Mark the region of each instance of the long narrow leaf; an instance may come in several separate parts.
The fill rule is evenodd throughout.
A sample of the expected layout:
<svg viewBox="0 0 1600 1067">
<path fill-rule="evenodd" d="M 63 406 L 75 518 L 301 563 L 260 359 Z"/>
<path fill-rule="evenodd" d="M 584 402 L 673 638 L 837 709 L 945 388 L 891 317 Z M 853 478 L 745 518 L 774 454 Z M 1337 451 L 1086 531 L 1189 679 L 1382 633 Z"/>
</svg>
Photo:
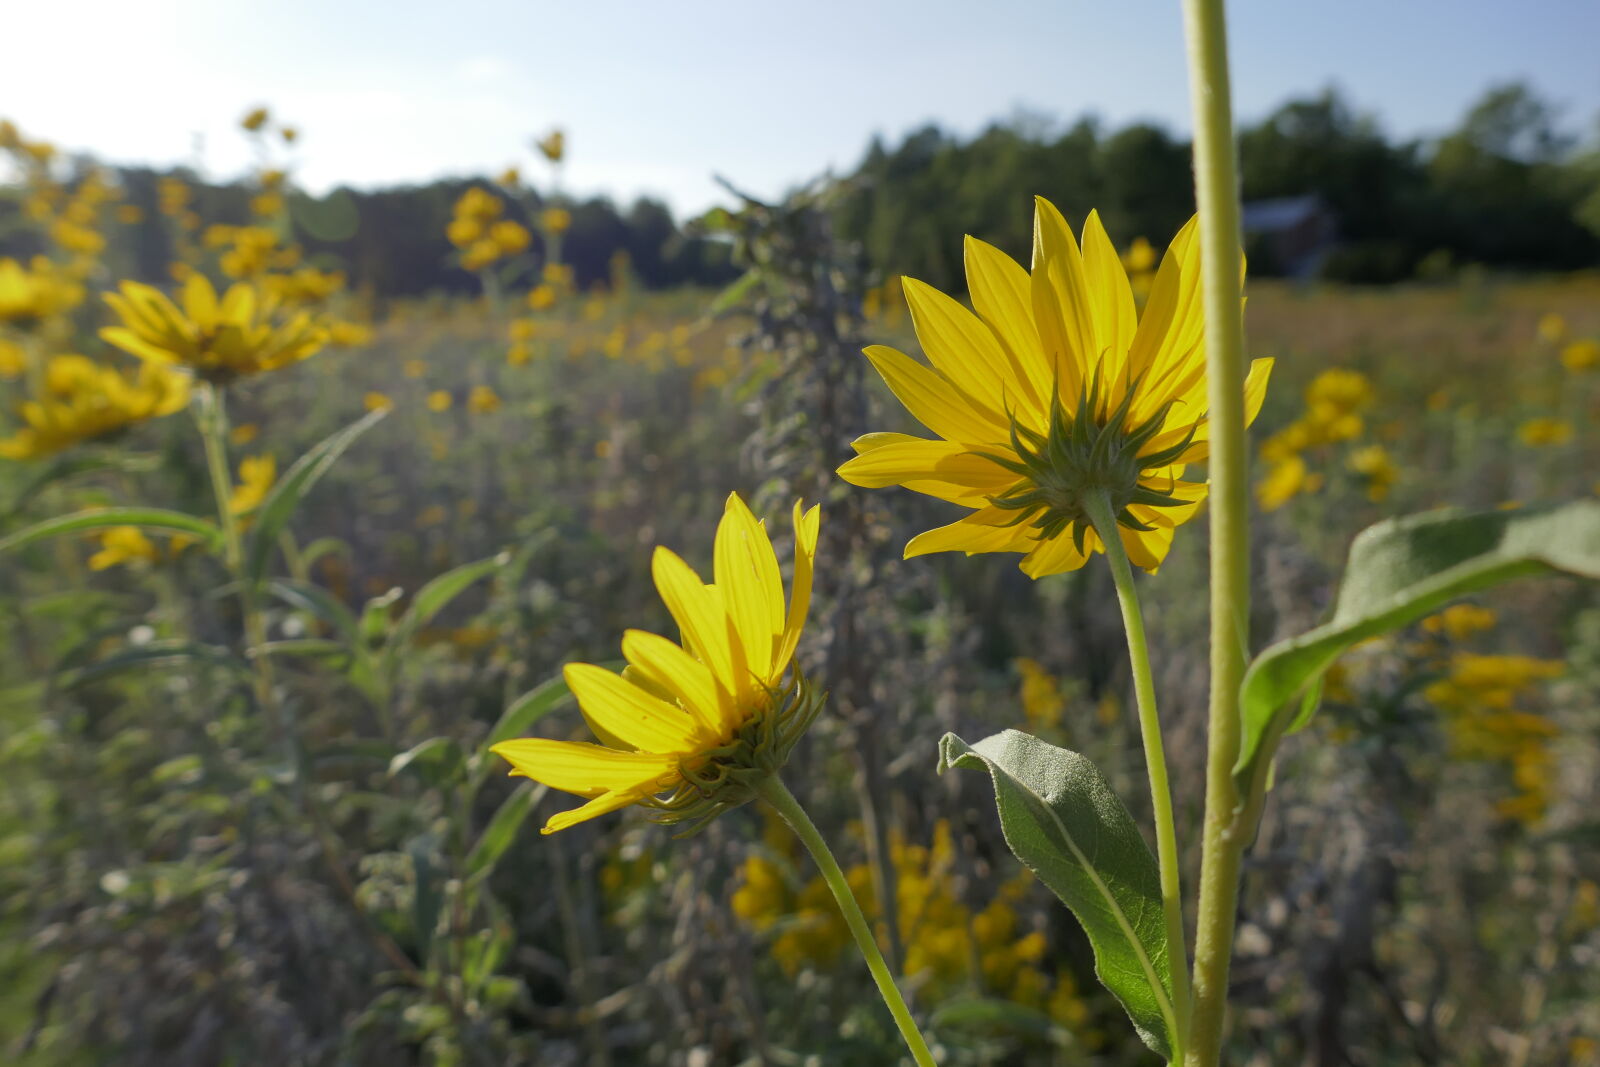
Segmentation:
<svg viewBox="0 0 1600 1067">
<path fill-rule="evenodd" d="M 336 432 L 316 445 L 297 460 L 273 488 L 256 512 L 247 547 L 247 581 L 260 585 L 279 535 L 286 526 L 304 497 L 355 440 L 387 413 L 380 408 Z"/>
<path fill-rule="evenodd" d="M 43 521 L 0 539 L 0 553 L 14 550 L 35 542 L 60 535 L 92 533 L 120 526 L 130 526 L 170 534 L 178 534 L 198 540 L 211 550 L 217 550 L 222 544 L 222 533 L 214 524 L 188 514 L 167 509 L 146 507 L 105 507 L 85 510 Z"/>
<path fill-rule="evenodd" d="M 507 797 L 490 821 L 468 855 L 466 862 L 466 871 L 469 879 L 481 879 L 487 877 L 501 857 L 514 841 L 527 816 L 548 791 L 547 786 L 527 780 Z"/>
<path fill-rule="evenodd" d="M 453 600 L 474 583 L 504 564 L 508 558 L 504 553 L 494 557 L 461 565 L 434 578 L 421 587 L 404 614 L 396 625 L 389 642 L 391 650 L 397 652 L 405 646 L 414 635 Z"/>
</svg>

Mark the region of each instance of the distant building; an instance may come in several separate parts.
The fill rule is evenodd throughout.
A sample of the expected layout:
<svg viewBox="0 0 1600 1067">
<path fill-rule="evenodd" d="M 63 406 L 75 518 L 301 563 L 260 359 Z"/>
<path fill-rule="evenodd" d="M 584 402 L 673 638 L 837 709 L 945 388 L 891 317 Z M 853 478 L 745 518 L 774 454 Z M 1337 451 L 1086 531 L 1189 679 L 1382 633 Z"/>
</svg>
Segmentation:
<svg viewBox="0 0 1600 1067">
<path fill-rule="evenodd" d="M 1316 194 L 1246 202 L 1243 206 L 1242 225 L 1248 245 L 1257 259 L 1266 258 L 1260 265 L 1265 271 L 1295 278 L 1314 277 L 1337 238 L 1336 219 L 1327 204 Z"/>
</svg>

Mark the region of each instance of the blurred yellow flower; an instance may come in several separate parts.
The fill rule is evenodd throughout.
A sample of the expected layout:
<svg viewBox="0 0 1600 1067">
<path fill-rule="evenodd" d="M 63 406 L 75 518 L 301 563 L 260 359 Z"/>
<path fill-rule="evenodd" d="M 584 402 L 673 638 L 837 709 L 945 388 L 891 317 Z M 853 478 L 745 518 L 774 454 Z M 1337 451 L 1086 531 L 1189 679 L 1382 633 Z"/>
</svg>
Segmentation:
<svg viewBox="0 0 1600 1067">
<path fill-rule="evenodd" d="M 269 110 L 264 107 L 257 107 L 246 113 L 240 120 L 240 127 L 249 132 L 259 132 L 269 121 Z"/>
<path fill-rule="evenodd" d="M 571 222 L 571 214 L 567 209 L 556 207 L 552 207 L 542 210 L 540 217 L 540 224 L 542 229 L 549 233 L 558 234 L 562 233 L 569 229 Z"/>
<path fill-rule="evenodd" d="M 451 408 L 453 401 L 451 394 L 445 390 L 436 390 L 429 393 L 426 404 L 430 411 L 438 413 L 447 411 Z"/>
<path fill-rule="evenodd" d="M 299 133 L 297 128 L 290 126 L 285 126 L 279 129 L 280 136 L 285 143 L 292 145 L 298 140 Z"/>
<path fill-rule="evenodd" d="M 447 225 L 446 234 L 451 243 L 462 249 L 468 248 L 483 236 L 484 226 L 480 220 L 470 217 L 459 217 L 454 219 Z"/>
<path fill-rule="evenodd" d="M 229 440 L 232 445 L 241 447 L 249 444 L 256 440 L 259 435 L 260 429 L 259 424 L 252 422 L 237 423 L 229 429 Z"/>
<path fill-rule="evenodd" d="M 363 398 L 363 404 L 366 411 L 387 410 L 394 408 L 394 402 L 392 398 L 382 392 L 372 391 L 366 393 Z"/>
<path fill-rule="evenodd" d="M 31 459 L 49 455 L 77 444 L 104 437 L 142 421 L 175 413 L 188 405 L 190 384 L 188 377 L 159 365 L 145 364 L 131 378 L 115 368 L 101 365 L 79 355 L 55 356 L 47 364 L 45 378 L 47 395 L 22 402 L 17 410 L 24 425 L 9 438 L 0 439 L 0 458 Z"/>
<path fill-rule="evenodd" d="M 1347 459 L 1348 469 L 1364 478 L 1368 498 L 1375 502 L 1385 499 L 1399 475 L 1399 469 L 1386 449 L 1380 445 L 1374 444 L 1354 450 Z"/>
<path fill-rule="evenodd" d="M 524 366 L 532 359 L 532 348 L 525 342 L 516 342 L 509 346 L 506 357 L 507 364 L 511 366 Z"/>
<path fill-rule="evenodd" d="M 0 338 L 0 379 L 15 379 L 21 377 L 27 371 L 28 363 L 24 350 L 15 343 Z"/>
<path fill-rule="evenodd" d="M 402 366 L 402 374 L 408 379 L 416 380 L 425 376 L 427 371 L 427 364 L 424 360 L 412 358 L 405 361 Z"/>
<path fill-rule="evenodd" d="M 1322 485 L 1322 475 L 1310 473 L 1303 458 L 1297 454 L 1291 454 L 1271 464 L 1267 473 L 1257 484 L 1255 489 L 1257 502 L 1262 511 L 1270 512 L 1276 510 L 1301 493 L 1315 493 Z"/>
<path fill-rule="evenodd" d="M 88 564 L 91 570 L 100 571 L 116 566 L 155 562 L 159 557 L 158 549 L 137 526 L 118 526 L 105 531 L 99 536 L 101 548 L 89 557 Z"/>
<path fill-rule="evenodd" d="M 516 318 L 510 324 L 508 330 L 509 339 L 512 343 L 531 341 L 537 333 L 537 324 L 535 320 L 526 318 Z"/>
<path fill-rule="evenodd" d="M 470 412 L 479 414 L 492 413 L 499 410 L 502 402 L 497 393 L 490 387 L 486 385 L 477 385 L 472 388 L 467 399 L 467 407 Z"/>
<path fill-rule="evenodd" d="M 1475 634 L 1492 628 L 1498 619 L 1493 609 L 1460 602 L 1422 620 L 1421 627 L 1426 632 L 1444 635 L 1455 641 L 1463 640 Z"/>
<path fill-rule="evenodd" d="M 1021 701 L 1026 720 L 1032 729 L 1052 729 L 1060 725 L 1065 708 L 1065 701 L 1058 680 L 1034 659 L 1023 657 L 1012 661 L 1021 676 Z"/>
<path fill-rule="evenodd" d="M 0 323 L 10 321 L 25 325 L 71 309 L 83 300 L 82 286 L 64 277 L 44 257 L 37 257 L 27 269 L 13 259 L 0 257 Z"/>
<path fill-rule="evenodd" d="M 707 817 L 750 796 L 734 771 L 775 770 L 818 706 L 796 679 L 788 694 L 783 688 L 809 608 L 820 509 L 794 504 L 795 557 L 791 594 L 787 608 L 778 563 L 768 532 L 736 494 L 730 494 L 714 543 L 715 584 L 707 585 L 677 554 L 657 547 L 653 563 L 656 585 L 683 636 L 683 645 L 643 631 L 629 630 L 621 648 L 630 665 L 622 675 L 592 664 L 568 664 L 563 675 L 601 745 L 532 738 L 502 742 L 491 749 L 512 764 L 513 772 L 588 799 L 584 806 L 554 815 L 542 830 L 551 833 L 634 803 L 648 803 L 670 816 Z"/>
<path fill-rule="evenodd" d="M 371 343 L 373 336 L 373 329 L 367 324 L 340 320 L 331 322 L 327 327 L 329 343 L 336 347 L 360 347 Z"/>
<path fill-rule="evenodd" d="M 905 548 L 906 558 L 941 551 L 1025 553 L 1021 568 L 1033 578 L 1081 568 L 1102 547 L 1086 506 L 1087 493 L 1103 496 L 1131 562 L 1153 573 L 1167 555 L 1177 526 L 1194 516 L 1207 484 L 1181 479 L 1187 465 L 1207 458 L 1209 434 L 1197 226 L 1192 219 L 1173 240 L 1141 316 L 1119 258 L 1095 212 L 1085 222 L 1081 247 L 1055 206 L 1038 197 L 1032 276 L 1002 252 L 969 236 L 966 248 L 967 280 L 977 313 L 913 278 L 901 282 L 930 368 L 887 346 L 870 346 L 865 353 L 899 400 L 937 436 L 931 440 L 898 433 L 869 433 L 852 443 L 858 455 L 838 469 L 842 479 L 865 488 L 899 485 L 973 510 L 966 519 L 916 536 Z M 1255 360 L 1244 387 L 1247 418 L 1253 419 L 1264 397 L 1272 360 Z"/>
<path fill-rule="evenodd" d="M 535 141 L 535 146 L 551 163 L 558 163 L 562 161 L 565 151 L 565 134 L 561 129 L 553 129 L 545 137 Z"/>
<path fill-rule="evenodd" d="M 277 471 L 275 457 L 270 454 L 242 459 L 239 464 L 239 482 L 233 489 L 228 500 L 228 510 L 235 516 L 245 516 L 252 512 L 263 502 L 275 483 Z"/>
<path fill-rule="evenodd" d="M 1520 425 L 1517 432 L 1522 443 L 1531 447 L 1562 446 L 1571 440 L 1574 430 L 1568 421 L 1552 417 L 1542 416 L 1527 420 Z"/>
<path fill-rule="evenodd" d="M 235 283 L 220 300 L 210 281 L 197 272 L 189 277 L 182 292 L 182 309 L 156 288 L 130 281 L 122 282 L 119 293 L 105 293 L 105 299 L 122 321 L 122 326 L 101 329 L 102 339 L 146 361 L 186 365 L 204 380 L 222 383 L 244 376 L 286 367 L 314 355 L 326 342 L 326 335 L 304 312 L 277 322 L 273 300 L 259 298 L 255 289 L 246 283 Z"/>
<path fill-rule="evenodd" d="M 541 284 L 532 289 L 528 295 L 528 305 L 535 310 L 545 310 L 553 306 L 556 302 L 556 290 L 548 284 Z"/>
<path fill-rule="evenodd" d="M 143 209 L 136 205 L 130 204 L 123 204 L 116 207 L 115 216 L 118 222 L 125 225 L 135 225 L 141 223 L 144 217 Z"/>
<path fill-rule="evenodd" d="M 1589 338 L 1568 343 L 1562 350 L 1560 356 L 1563 365 L 1567 370 L 1575 373 L 1592 369 L 1600 364 L 1600 343 Z"/>
<path fill-rule="evenodd" d="M 1544 315 L 1539 319 L 1537 326 L 1537 332 L 1540 339 L 1550 343 L 1557 343 L 1565 338 L 1567 331 L 1566 320 L 1560 314 L 1551 312 Z"/>
<path fill-rule="evenodd" d="M 511 220 L 502 220 L 494 223 L 490 228 L 489 237 L 504 255 L 511 255 L 525 250 L 531 242 L 531 235 L 527 229 L 519 223 Z"/>
</svg>

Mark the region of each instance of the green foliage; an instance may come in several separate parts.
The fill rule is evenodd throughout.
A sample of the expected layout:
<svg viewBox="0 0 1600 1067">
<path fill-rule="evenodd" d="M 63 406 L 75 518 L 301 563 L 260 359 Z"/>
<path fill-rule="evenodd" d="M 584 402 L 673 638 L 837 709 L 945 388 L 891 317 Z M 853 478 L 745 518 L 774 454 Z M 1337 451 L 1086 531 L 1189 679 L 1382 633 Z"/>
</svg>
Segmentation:
<svg viewBox="0 0 1600 1067">
<path fill-rule="evenodd" d="M 328 437 L 301 456 L 274 485 L 258 509 L 249 534 L 246 550 L 246 580 L 257 586 L 264 580 L 271 553 L 302 500 L 355 440 L 388 414 L 381 409 L 372 412 Z"/>
<path fill-rule="evenodd" d="M 940 743 L 940 769 L 967 767 L 986 769 L 992 775 L 1002 831 L 1012 852 L 1050 888 L 1078 917 L 1093 947 L 1099 979 L 1122 1002 L 1145 1044 L 1162 1055 L 1169 1055 L 1177 1023 L 1172 999 L 1170 963 L 1156 861 L 1130 814 L 1098 770 L 1085 757 L 1012 729 L 969 745 L 954 734 L 945 734 Z"/>
<path fill-rule="evenodd" d="M 1390 520 L 1368 529 L 1354 540 L 1331 621 L 1302 635 L 1275 644 L 1254 659 L 1242 684 L 1243 740 L 1235 774 L 1254 778 L 1282 735 L 1304 727 L 1316 707 L 1314 691 L 1296 709 L 1290 703 L 1355 643 L 1400 628 L 1462 595 L 1520 577 L 1562 572 L 1600 580 L 1600 502 L 1584 501 L 1564 505 L 1473 514 L 1443 511 Z"/>
<path fill-rule="evenodd" d="M 180 535 L 197 540 L 210 550 L 220 549 L 223 534 L 215 524 L 187 514 L 166 509 L 134 506 L 93 508 L 45 520 L 0 539 L 0 553 L 11 551 L 42 540 L 67 534 L 80 534 L 100 532 L 119 526 L 132 526 L 159 533 Z"/>
</svg>

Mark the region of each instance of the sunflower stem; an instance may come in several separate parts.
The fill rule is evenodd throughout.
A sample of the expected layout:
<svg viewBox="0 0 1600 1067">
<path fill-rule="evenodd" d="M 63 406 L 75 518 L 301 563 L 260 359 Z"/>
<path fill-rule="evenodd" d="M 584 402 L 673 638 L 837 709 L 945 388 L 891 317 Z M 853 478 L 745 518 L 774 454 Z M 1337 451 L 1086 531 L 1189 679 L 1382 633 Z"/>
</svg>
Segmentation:
<svg viewBox="0 0 1600 1067">
<path fill-rule="evenodd" d="M 1260 812 L 1259 797 L 1242 797 L 1231 772 L 1240 747 L 1239 691 L 1248 656 L 1249 586 L 1248 479 L 1243 386 L 1246 373 L 1241 298 L 1240 209 L 1223 0 L 1183 0 L 1190 77 L 1208 381 L 1211 554 L 1210 562 L 1211 658 L 1206 800 L 1193 984 L 1194 1000 L 1186 1064 L 1190 1067 L 1215 1067 L 1220 1059 L 1242 859 Z"/>
<path fill-rule="evenodd" d="M 237 584 L 247 657 L 251 665 L 252 687 L 257 706 L 265 716 L 292 765 L 294 761 L 294 747 L 276 701 L 270 660 L 266 653 L 266 628 L 257 602 L 255 589 L 244 573 L 240 526 L 231 506 L 232 483 L 227 450 L 228 427 L 223 388 L 211 383 L 199 383 L 197 397 L 196 418 L 200 428 L 219 523 L 224 534 L 224 561 L 230 575 Z"/>
<path fill-rule="evenodd" d="M 1161 890 L 1171 965 L 1172 997 L 1178 1032 L 1172 1035 L 1172 1063 L 1182 1063 L 1189 1021 L 1190 1003 L 1188 967 L 1176 825 L 1145 628 L 1131 567 L 1107 494 L 1101 490 L 1086 497 L 1085 506 L 1106 551 L 1122 613 L 1134 683 L 1142 745 L 1145 752 L 1155 826 Z"/>
<path fill-rule="evenodd" d="M 809 851 L 833 894 L 887 1006 L 918 1067 L 936 1067 L 936 1063 L 894 979 L 844 874 L 823 837 L 797 800 L 776 775 L 767 775 L 755 786 L 755 790 L 791 827 Z"/>
</svg>

